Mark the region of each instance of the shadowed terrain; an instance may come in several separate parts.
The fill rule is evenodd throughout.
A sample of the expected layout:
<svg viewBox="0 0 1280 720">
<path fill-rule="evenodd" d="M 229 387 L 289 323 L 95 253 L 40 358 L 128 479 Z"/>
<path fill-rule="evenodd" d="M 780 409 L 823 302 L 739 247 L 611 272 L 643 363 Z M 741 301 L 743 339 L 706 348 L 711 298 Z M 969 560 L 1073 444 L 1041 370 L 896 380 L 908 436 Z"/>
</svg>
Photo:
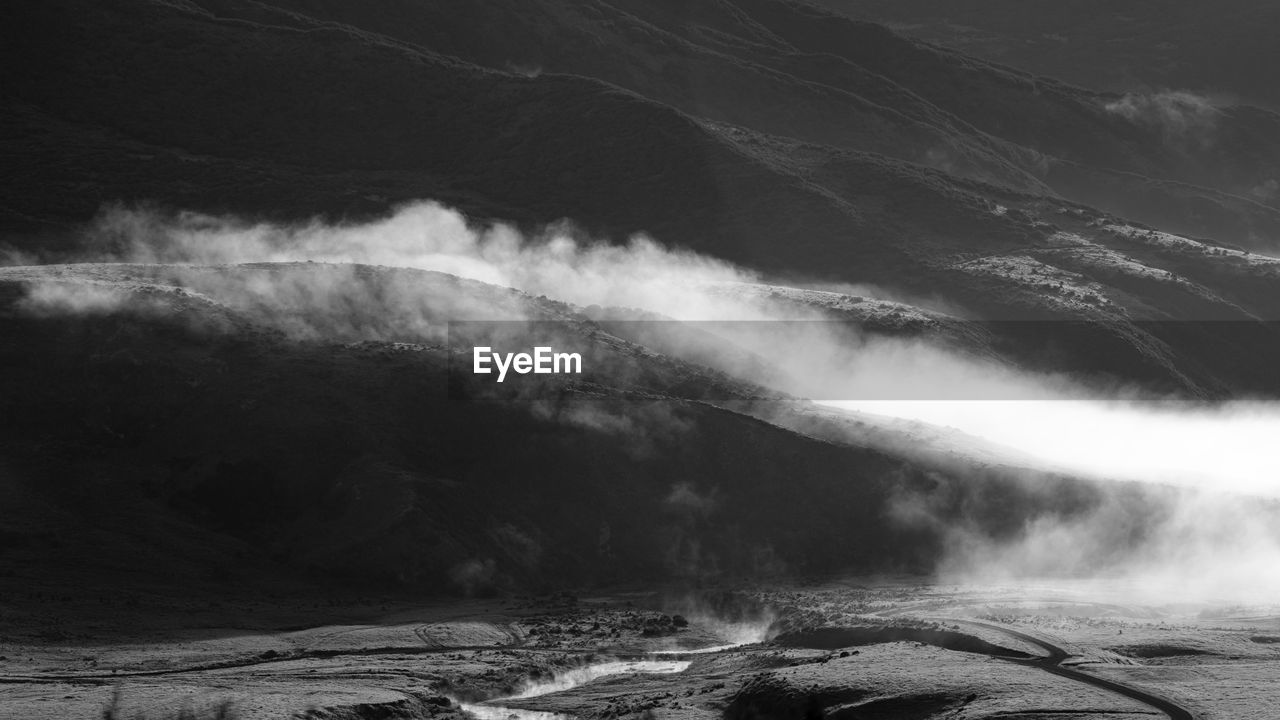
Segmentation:
<svg viewBox="0 0 1280 720">
<path fill-rule="evenodd" d="M 603 332 L 568 305 L 438 273 L 324 264 L 208 266 L 76 265 L 0 270 L 3 384 L 6 572 L 12 581 L 36 586 L 194 583 L 218 594 L 275 565 L 297 577 L 348 578 L 381 586 L 470 593 L 574 583 L 929 570 L 940 554 L 938 527 L 902 521 L 894 507 L 914 495 L 942 518 L 962 513 L 996 536 L 1015 532 L 1029 517 L 1086 514 L 1112 495 L 1093 483 L 971 462 L 921 459 L 874 449 L 846 426 L 810 417 L 803 404 Z M 443 320 L 469 316 L 561 320 L 568 334 L 557 342 L 585 348 L 587 372 L 510 388 L 449 373 L 450 351 Z M 245 291 L 269 277 L 280 287 L 308 287 L 312 305 L 288 310 L 283 296 L 246 300 Z M 1150 519 L 1168 492 L 1134 486 L 1126 503 L 1145 503 Z M 350 309 L 377 291 L 384 304 L 362 306 L 370 321 L 351 320 Z M 306 337 L 314 327 L 329 327 L 325 337 Z M 468 364 L 470 346 L 452 351 Z"/>
<path fill-rule="evenodd" d="M 58 2 L 5 10 L 7 84 L 0 148 L 10 169 L 4 207 L 10 247 L 33 257 L 76 257 L 73 224 L 92 217 L 105 202 L 142 203 L 277 219 L 373 217 L 407 200 L 430 196 L 482 220 L 494 218 L 537 226 L 567 217 L 592 235 L 619 239 L 635 231 L 766 272 L 824 283 L 870 282 L 910 295 L 941 297 L 968 319 L 1070 319 L 1090 321 L 1079 342 L 1109 348 L 1107 373 L 1193 394 L 1277 390 L 1270 379 L 1235 383 L 1228 366 L 1195 353 L 1215 340 L 1200 327 L 1162 334 L 1130 326 L 1132 320 L 1276 320 L 1275 262 L 1246 250 L 1271 248 L 1280 214 L 1246 190 L 1277 175 L 1279 125 L 1247 108 L 1214 108 L 1206 120 L 1207 145 L 1107 108 L 1116 99 L 963 56 L 798 3 L 764 0 L 685 6 L 659 3 L 380 3 L 374 6 L 308 2 Z"/>
</svg>

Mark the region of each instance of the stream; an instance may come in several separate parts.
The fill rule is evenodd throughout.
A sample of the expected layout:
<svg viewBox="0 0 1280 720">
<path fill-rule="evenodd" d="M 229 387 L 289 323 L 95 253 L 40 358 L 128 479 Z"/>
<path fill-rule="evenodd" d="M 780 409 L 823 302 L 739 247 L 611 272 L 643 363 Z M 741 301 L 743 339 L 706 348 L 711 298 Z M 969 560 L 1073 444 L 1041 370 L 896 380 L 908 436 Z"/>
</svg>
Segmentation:
<svg viewBox="0 0 1280 720">
<path fill-rule="evenodd" d="M 571 689 L 603 677 L 626 674 L 673 674 L 683 671 L 690 665 L 690 661 L 662 660 L 630 660 L 598 663 L 566 671 L 548 680 L 530 681 L 520 693 L 479 703 L 459 702 L 460 707 L 480 720 L 568 720 L 573 716 L 557 713 L 504 707 L 499 704 L 505 701 L 530 698 Z"/>
</svg>

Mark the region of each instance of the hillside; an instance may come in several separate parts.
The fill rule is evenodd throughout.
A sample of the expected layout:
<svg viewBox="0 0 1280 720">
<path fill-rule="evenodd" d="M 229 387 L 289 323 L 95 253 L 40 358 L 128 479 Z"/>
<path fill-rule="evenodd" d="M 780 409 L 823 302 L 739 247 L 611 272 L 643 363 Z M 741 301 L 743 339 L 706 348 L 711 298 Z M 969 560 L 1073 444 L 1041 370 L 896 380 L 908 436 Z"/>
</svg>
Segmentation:
<svg viewBox="0 0 1280 720">
<path fill-rule="evenodd" d="M 336 221 L 381 217 L 401 203 L 431 197 L 482 221 L 505 220 L 533 230 L 567 217 L 587 236 L 620 240 L 636 232 L 817 288 L 865 282 L 910 298 L 933 296 L 966 320 L 1074 320 L 1086 327 L 1053 362 L 1193 395 L 1277 391 L 1280 386 L 1252 369 L 1240 372 L 1198 351 L 1216 338 L 1205 326 L 1142 326 L 1143 321 L 1275 320 L 1275 264 L 1264 254 L 1280 234 L 1280 211 L 1248 191 L 1280 173 L 1280 133 L 1271 116 L 1242 107 L 1214 109 L 1204 127 L 1212 142 L 1168 134 L 1170 128 L 1108 108 L 1116 98 L 961 55 L 802 4 L 777 0 L 681 4 L 383 2 L 371 6 L 303 0 L 91 3 L 62 0 L 5 11 L 3 57 L 12 81 L 6 83 L 0 152 L 9 168 L 3 212 L 7 247 L 45 260 L 80 259 L 77 230 L 106 204 L 124 202 L 288 222 L 317 216 Z M 1073 349 L 1079 342 L 1118 348 L 1102 368 Z M 1251 333 L 1267 358 L 1275 342 L 1269 327 Z"/>
<path fill-rule="evenodd" d="M 1099 485 L 988 464 L 896 454 L 827 424 L 820 439 L 792 430 L 817 427 L 804 406 L 600 332 L 570 307 L 437 273 L 315 264 L 193 268 L 117 265 L 11 268 L 0 271 L 4 484 L 4 573 L 27 587 L 170 587 L 177 581 L 219 595 L 271 571 L 280 578 L 353 579 L 379 587 L 411 587 L 432 592 L 487 592 L 573 583 L 928 570 L 939 555 L 940 526 L 902 521 L 895 507 L 912 496 L 943 518 L 958 513 L 996 537 L 1018 531 L 1025 518 L 1083 515 L 1116 496 Z M 436 317 L 554 319 L 577 333 L 590 373 L 506 392 L 489 385 L 451 383 L 449 348 Z M 293 309 L 284 295 L 244 297 L 264 280 L 327 290 L 331 301 Z M 349 308 L 376 287 L 387 304 L 368 309 L 383 325 L 350 322 Z M 1124 502 L 1163 503 L 1166 491 L 1132 489 Z"/>
<path fill-rule="evenodd" d="M 1280 424 L 1280 103 L 1268 69 L 1280 15 L 1261 0 L 1050 3 L 1034 0 L 45 0 L 0 6 L 0 580 L 0 717 L 146 719 L 710 720 L 1006 717 L 1263 717 L 1275 704 L 1280 507 L 1271 448 Z"/>
<path fill-rule="evenodd" d="M 693 328 L 645 330 L 645 309 L 573 307 L 551 287 L 544 297 L 420 270 L 301 264 L 170 268 L 138 265 L 48 265 L 130 259 L 103 250 L 121 213 L 160 226 L 309 228 L 322 234 L 403 216 L 405 203 L 430 199 L 463 212 L 476 229 L 508 224 L 539 242 L 555 227 L 588 245 L 643 234 L 674 254 L 732 263 L 739 275 L 711 293 L 894 337 L 939 336 L 964 357 L 1102 388 L 1206 399 L 1279 394 L 1280 284 L 1280 209 L 1250 190 L 1280 174 L 1280 133 L 1272 115 L 1246 106 L 1216 106 L 1182 134 L 1112 96 L 959 53 L 803 3 L 772 0 L 725 2 L 411 2 L 58 0 L 0 10 L 0 56 L 10 70 L 0 113 L 0 155 L 6 163 L 2 222 L 9 310 L 5 342 L 9 463 L 19 477 L 121 478 L 121 496 L 235 537 L 289 564 L 449 585 L 458 557 L 497 562 L 491 579 L 520 584 L 552 564 L 574 578 L 597 578 L 615 563 L 586 551 L 620 531 L 570 527 L 571 508 L 613 505 L 627 525 L 626 572 L 662 577 L 687 564 L 701 572 L 928 567 L 930 535 L 901 536 L 881 522 L 899 477 L 920 477 L 917 461 L 807 437 L 814 423 L 786 412 L 744 412 L 734 403 L 778 394 L 759 387 L 790 372 L 785 341 L 722 349 Z M 464 319 L 554 320 L 593 348 L 594 375 L 555 391 L 550 408 L 513 392 L 461 403 L 441 328 Z M 760 532 L 760 545 L 742 544 L 732 524 L 668 507 L 668 498 L 703 497 L 708 476 L 744 484 L 717 502 Z M 769 495 L 796 478 L 813 485 L 812 507 L 778 519 Z M 706 435 L 696 448 L 644 427 L 650 410 Z M 555 495 L 517 484 L 524 467 L 578 480 Z M 847 541 L 818 552 L 796 529 L 817 523 Z M 498 468 L 482 449 L 511 438 L 523 444 Z M 242 506 L 260 513 L 227 530 L 216 523 Z M 44 492 L 33 478 L 12 491 L 24 499 Z M 886 549 L 873 555 L 853 550 L 881 536 Z M 352 529 L 313 543 L 325 523 Z M 30 282 L 43 289 L 36 307 L 22 299 Z M 483 497 L 514 497 L 491 515 Z M 624 506 L 667 521 L 625 519 Z M 1001 475 L 998 493 L 1024 492 Z"/>
<path fill-rule="evenodd" d="M 1192 1 L 1150 3 L 1143 0 L 1093 1 L 1067 4 L 1042 0 L 1019 2 L 1013 0 L 822 0 L 822 6 L 855 17 L 889 24 L 900 32 L 1043 75 L 1062 79 L 1087 87 L 1119 93 L 1143 89 L 1186 89 L 1212 97 L 1222 97 L 1273 110 L 1280 108 L 1280 98 L 1269 71 L 1276 59 L 1272 36 L 1280 21 L 1280 10 L 1270 3 L 1247 0 L 1226 0 L 1210 5 Z"/>
</svg>

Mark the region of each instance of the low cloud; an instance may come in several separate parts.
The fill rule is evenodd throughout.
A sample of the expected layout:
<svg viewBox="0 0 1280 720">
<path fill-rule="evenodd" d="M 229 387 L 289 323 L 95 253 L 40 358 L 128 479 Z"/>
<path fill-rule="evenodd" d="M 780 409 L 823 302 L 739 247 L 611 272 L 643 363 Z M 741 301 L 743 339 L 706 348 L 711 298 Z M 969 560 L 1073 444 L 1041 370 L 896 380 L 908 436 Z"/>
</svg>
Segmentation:
<svg viewBox="0 0 1280 720">
<path fill-rule="evenodd" d="M 19 309 L 36 316 L 67 315 L 88 315 L 114 312 L 130 300 L 130 294 L 119 289 L 107 286 L 58 283 L 39 283 L 31 286 L 18 305 Z"/>
<path fill-rule="evenodd" d="M 333 225 L 318 222 L 290 225 L 258 223 L 191 213 L 166 214 L 122 207 L 108 208 L 89 229 L 80 261 L 210 265 L 295 262 L 359 264 L 432 270 L 581 305 L 593 304 L 645 308 L 680 319 L 723 316 L 727 308 L 708 299 L 699 286 L 712 281 L 753 281 L 754 274 L 720 261 L 688 252 L 666 248 L 648 237 L 636 236 L 623 246 L 580 240 L 573 228 L 560 224 L 528 237 L 507 224 L 474 225 L 460 213 L 435 203 L 425 202 L 406 205 L 384 220 L 361 224 Z"/>
<path fill-rule="evenodd" d="M 125 287 L 95 280 L 93 266 L 65 269 L 55 282 L 33 282 L 22 306 L 29 313 L 88 315 L 135 303 L 185 303 L 224 307 L 303 339 L 441 341 L 448 320 L 521 319 L 538 295 L 577 307 L 630 308 L 677 320 L 749 321 L 716 329 L 729 351 L 709 355 L 706 361 L 731 374 L 806 397 L 881 398 L 898 406 L 856 409 L 958 428 L 997 445 L 1009 446 L 1065 473 L 1185 485 L 1179 500 L 1137 526 L 1130 522 L 1131 503 L 1104 503 L 1087 515 L 1038 515 L 1014 538 L 991 538 L 963 522 L 948 527 L 955 542 L 947 567 L 955 578 L 1046 572 L 1089 572 L 1104 555 L 1106 567 L 1176 582 L 1193 570 L 1228 585 L 1255 577 L 1262 586 L 1280 588 L 1280 552 L 1267 512 L 1218 491 L 1278 496 L 1270 442 L 1280 433 L 1280 415 L 1268 405 L 1152 411 L 1084 402 L 1082 416 L 1070 417 L 1065 400 L 1096 399 L 1097 393 L 1070 377 L 1022 372 L 993 360 L 968 356 L 921 339 L 880 337 L 845 324 L 753 322 L 829 318 L 814 297 L 773 292 L 755 272 L 638 236 L 622 246 L 590 242 L 565 225 L 527 236 L 505 225 L 477 225 L 439 204 L 418 202 L 377 223 L 276 225 L 191 214 L 165 214 L 126 208 L 110 208 L 88 231 L 79 262 L 159 263 L 100 272 L 131 277 Z M 591 431 L 632 437 L 641 456 L 653 434 L 684 430 L 663 407 L 582 405 L 534 410 Z M 1132 96 L 1113 104 L 1110 111 L 1180 133 L 1211 130 L 1213 108 L 1193 97 Z M 481 557 L 454 567 L 453 582 L 473 593 L 494 582 L 494 561 Z M 1016 407 L 1001 407 L 989 400 L 951 407 L 951 417 L 902 401 L 944 398 L 956 390 L 964 396 L 1017 400 Z M 681 538 L 671 562 L 701 573 L 710 564 L 693 534 Z M 676 485 L 667 499 L 671 508 L 695 515 L 715 497 Z M 927 506 L 901 514 L 911 521 L 928 521 Z M 885 295 L 876 287 L 842 289 L 844 294 Z M 1117 535 L 1118 529 L 1140 527 L 1140 536 Z M 7 268 L 6 276 L 23 277 L 23 268 Z"/>
<path fill-rule="evenodd" d="M 1117 100 L 1105 104 L 1106 110 L 1136 123 L 1156 128 L 1168 142 L 1181 144 L 1192 143 L 1202 146 L 1210 145 L 1221 113 L 1208 98 L 1185 91 L 1164 91 L 1153 93 L 1130 93 Z"/>
<path fill-rule="evenodd" d="M 152 289 L 195 293 L 300 339 L 340 341 L 379 340 L 439 343 L 450 320 L 517 320 L 529 318 L 530 301 L 548 298 L 582 308 L 594 307 L 593 318 L 630 317 L 627 308 L 678 321 L 735 321 L 709 327 L 724 352 L 707 352 L 706 343 L 696 351 L 697 360 L 742 379 L 805 397 L 943 397 L 953 391 L 996 397 L 1041 397 L 1047 387 L 1067 380 L 1021 373 L 992 359 L 963 356 L 927 340 L 869 334 L 850 324 L 806 321 L 833 318 L 827 305 L 857 291 L 856 306 L 881 315 L 919 315 L 918 309 L 878 297 L 887 293 L 872 286 L 832 288 L 843 293 L 780 294 L 750 270 L 638 236 L 621 246 L 585 240 L 568 225 L 557 225 L 528 236 L 502 224 L 477 225 L 445 206 L 427 202 L 409 205 L 380 221 L 353 225 L 248 223 L 234 218 L 111 207 L 88 229 L 76 261 L 144 264 L 124 273 Z M 678 340 L 662 351 L 679 355 L 693 346 Z M 402 269 L 433 271 L 451 276 L 414 274 Z"/>
<path fill-rule="evenodd" d="M 1013 537 L 995 538 L 975 524 L 948 520 L 940 529 L 947 545 L 939 576 L 943 582 L 991 584 L 1045 582 L 1052 578 L 1072 578 L 1078 581 L 1105 581 L 1110 591 L 1149 604 L 1235 602 L 1271 604 L 1280 588 L 1280 504 L 1203 489 L 1186 489 L 1141 493 L 1104 485 L 1102 500 L 1089 511 L 1077 514 L 1049 513 L 1028 519 Z"/>
</svg>

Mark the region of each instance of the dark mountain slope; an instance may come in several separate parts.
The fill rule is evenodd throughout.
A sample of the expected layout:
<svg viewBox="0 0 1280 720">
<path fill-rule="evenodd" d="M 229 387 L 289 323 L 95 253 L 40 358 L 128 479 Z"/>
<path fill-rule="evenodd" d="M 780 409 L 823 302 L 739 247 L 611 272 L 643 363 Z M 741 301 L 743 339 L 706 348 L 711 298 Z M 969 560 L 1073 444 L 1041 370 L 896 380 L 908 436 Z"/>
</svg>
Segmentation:
<svg viewBox="0 0 1280 720">
<path fill-rule="evenodd" d="M 340 342 L 343 332 L 308 339 L 278 328 L 314 327 L 324 316 L 298 317 L 283 295 L 266 315 L 236 297 L 245 287 L 310 281 L 338 293 L 413 288 L 433 313 L 483 312 L 490 316 L 575 317 L 562 306 L 439 274 L 315 265 L 185 269 L 178 277 L 155 265 L 7 269 L 0 280 L 0 385 L 4 491 L 24 512 L 6 515 L 0 563 L 8 577 L 43 588 L 74 582 L 119 593 L 142 584 L 188 583 L 214 594 L 275 567 L 277 572 L 451 591 L 601 582 L 827 572 L 925 570 L 940 556 L 938 528 L 899 521 L 894 505 L 912 496 L 940 517 L 959 517 L 996 537 L 1018 532 L 1028 517 L 1087 512 L 1109 496 L 1096 484 L 955 463 L 937 468 L 856 446 L 822 441 L 687 396 L 709 386 L 688 379 L 706 370 L 651 353 L 629 354 L 615 341 L 606 352 L 625 359 L 574 383 L 511 394 L 451 393 L 438 329 L 396 330 L 426 343 Z M 1161 506 L 1162 490 L 1136 492 L 1131 501 Z M 785 403 L 772 408 L 773 417 L 788 417 Z"/>
<path fill-rule="evenodd" d="M 339 20 L 347 27 L 361 27 L 489 67 L 531 75 L 555 71 L 600 78 L 696 116 L 831 145 L 871 150 L 904 160 L 926 162 L 948 154 L 956 170 L 1022 187 L 1043 187 L 1018 164 L 1011 150 L 988 138 L 966 136 L 955 120 L 906 90 L 846 62 L 833 73 L 811 72 L 808 65 L 838 58 L 803 57 L 784 44 L 780 47 L 721 45 L 736 33 L 754 30 L 738 24 L 745 19 L 733 7 L 713 2 L 693 10 L 682 5 L 667 9 L 657 2 L 625 8 L 607 4 L 564 5 L 552 2 L 512 5 L 492 4 L 391 2 L 363 9 L 340 3 L 302 1 L 277 4 L 298 10 L 293 19 L 313 17 Z M 677 19 L 689 12 L 701 12 L 732 25 L 712 38 L 687 37 Z"/>
<path fill-rule="evenodd" d="M 1212 95 L 1222 95 L 1273 110 L 1280 109 L 1280 95 L 1271 72 L 1280 60 L 1273 37 L 1280 26 L 1280 7 L 1256 0 L 1223 0 L 1209 4 L 1195 0 L 1085 0 L 1069 3 L 1044 0 L 820 0 L 823 6 L 860 18 L 893 25 L 898 31 L 979 56 L 1088 87 L 1115 92 L 1167 88 L 1184 88 Z"/>
<path fill-rule="evenodd" d="M 720 140 L 717 134 L 669 108 L 597 81 L 565 75 L 532 78 L 493 72 L 340 30 L 303 31 L 211 19 L 201 14 L 142 4 L 74 12 L 72 4 L 50 4 L 27 19 L 30 42 L 7 45 L 10 66 L 25 70 L 10 87 L 27 105 L 8 105 L 16 128 L 52 116 L 74 118 L 36 136 L 34 154 L 25 140 L 19 153 L 31 175 L 17 175 L 15 196 L 38 204 L 12 210 L 26 216 L 50 215 L 45 203 L 86 214 L 109 198 L 169 200 L 174 193 L 155 183 L 147 166 L 158 160 L 161 178 L 179 162 L 190 165 L 178 195 L 194 198 L 213 185 L 196 207 L 247 209 L 294 217 L 324 211 L 323 199 L 341 194 L 347 207 L 361 199 L 407 200 L 429 188 L 475 212 L 536 224 L 569 217 L 593 231 L 618 235 L 640 231 L 759 266 L 815 266 L 809 253 L 783 249 L 777 238 L 801 241 L 811 248 L 840 248 L 846 264 L 856 255 L 842 238 L 861 233 L 857 209 Z M 65 150 L 86 125 L 91 132 L 87 156 L 77 153 L 68 162 L 91 168 L 98 184 L 75 200 L 23 189 L 38 179 L 60 180 L 61 187 L 84 187 L 65 176 Z M 57 84 L 35 69 L 47 52 L 58 57 Z M 323 191 L 319 198 L 304 196 L 289 184 L 298 177 Z M 109 46 L 93 41 L 100 34 L 117 40 Z M 291 204 L 271 207 L 270 200 L 283 197 Z M 878 253 L 898 253 L 885 244 Z"/>
<path fill-rule="evenodd" d="M 26 17 L 29 42 L 8 45 L 9 66 L 23 70 L 9 89 L 45 112 L 109 129 L 146 144 L 251 164 L 263 161 L 345 172 L 424 170 L 465 189 L 482 175 L 486 196 L 544 219 L 571 215 L 591 224 L 601 213 L 588 204 L 554 206 L 533 179 L 562 186 L 561 202 L 595 189 L 624 194 L 632 201 L 632 217 L 610 217 L 617 226 L 634 226 L 639 217 L 661 217 L 658 203 L 679 203 L 679 195 L 662 191 L 656 178 L 685 177 L 687 196 L 713 197 L 705 169 L 717 159 L 702 157 L 707 148 L 690 144 L 692 123 L 647 102 L 584 79 L 560 76 L 536 82 L 482 70 L 337 30 L 299 31 L 232 21 L 216 22 L 200 14 L 143 4 L 122 3 L 81 9 L 72 4 L 52 4 Z M 629 136 L 628 125 L 670 139 L 665 149 L 643 148 Z M 623 135 L 564 133 L 572 125 L 608 128 Z M 46 64 L 51 56 L 58 65 L 51 73 L 62 82 L 47 84 L 48 74 L 34 72 L 33 63 Z M 625 178 L 609 170 L 613 164 L 633 169 Z"/>
<path fill-rule="evenodd" d="M 12 154 L 31 168 L 12 193 L 19 202 L 34 179 L 77 188 L 88 179 L 107 184 L 99 197 L 186 195 L 138 180 L 147 171 L 138 154 L 161 160 L 172 150 L 244 163 L 240 173 L 259 180 L 258 192 L 223 201 L 242 210 L 265 196 L 300 202 L 288 189 L 298 175 L 278 163 L 358 175 L 321 181 L 310 211 L 368 210 L 433 189 L 439 199 L 510 218 L 560 215 L 671 234 L 661 208 L 691 211 L 679 201 L 689 195 L 645 186 L 658 173 L 668 185 L 677 171 L 707 197 L 762 191 L 778 181 L 736 187 L 737 170 L 698 139 L 675 140 L 680 132 L 641 105 L 611 101 L 601 88 L 550 72 L 598 78 L 694 116 L 828 145 L 870 151 L 1021 189 L 1043 191 L 1046 181 L 1063 193 L 1181 231 L 1263 246 L 1280 227 L 1274 210 L 1195 189 L 1201 183 L 1238 195 L 1275 175 L 1275 128 L 1260 116 L 1243 125 L 1225 116 L 1214 122 L 1214 148 L 1171 147 L 1161 127 L 1148 127 L 1102 109 L 1105 98 L 907 41 L 873 25 L 855 23 L 789 3 L 711 4 L 694 11 L 660 3 L 605 4 L 337 3 L 291 0 L 269 6 L 232 0 L 171 6 L 157 3 L 80 3 L 66 1 L 8 10 L 5 64 L 15 70 L 7 87 Z M 141 151 L 106 145 L 88 152 L 67 152 L 106 131 L 153 146 Z M 601 209 L 580 198 L 625 185 L 633 207 Z M 15 100 L 67 122 L 70 136 L 52 136 Z M 1134 174 L 1105 193 L 1087 192 L 1092 177 L 1109 169 Z M 50 217 L 52 208 L 10 201 L 15 219 Z M 488 73 L 442 59 L 436 52 L 538 80 Z M 209 208 L 234 183 L 199 183 Z M 513 179 L 527 174 L 559 187 L 539 191 Z M 1176 194 L 1145 177 L 1180 180 Z M 102 163 L 120 163 L 115 177 L 101 175 Z M 26 134 L 47 140 L 33 152 Z M 1057 172 L 1059 159 L 1082 170 Z M 1200 203 L 1189 211 L 1182 206 L 1189 194 Z M 609 167 L 591 178 L 591 165 Z"/>
<path fill-rule="evenodd" d="M 984 107 L 1066 154 L 1109 146 L 1149 171 L 1177 153 L 1157 152 L 1159 134 L 1099 111 L 1098 97 L 897 37 L 880 27 L 829 18 L 810 8 L 776 2 L 717 3 L 687 14 L 674 4 L 519 4 L 379 3 L 375 4 L 85 2 L 58 0 L 33 7 L 6 7 L 1 54 L 11 72 L 4 90 L 5 218 L 24 228 L 88 219 L 104 201 L 145 201 L 277 219 L 366 217 L 424 195 L 453 204 L 472 215 L 538 225 L 567 217 L 594 233 L 615 238 L 637 231 L 778 276 L 885 285 L 911 295 L 940 297 L 972 318 L 1096 321 L 1053 357 L 1061 368 L 1085 367 L 1162 388 L 1195 392 L 1276 391 L 1280 383 L 1222 360 L 1186 361 L 1214 341 L 1203 327 L 1169 333 L 1133 325 L 1134 320 L 1274 320 L 1276 264 L 1207 242 L 1157 237 L 1104 213 L 1062 201 L 1017 178 L 1041 172 L 1099 200 L 1129 203 L 1134 191 L 1152 212 L 1174 206 L 1234 235 L 1264 238 L 1280 221 L 1274 209 L 1221 192 L 1050 158 L 998 138 L 982 118 L 961 119 Z M 12 236 L 8 243 L 40 254 L 49 244 Z M 974 161 L 956 166 L 950 150 L 930 159 L 939 141 Z M 923 165 L 890 156 L 903 149 L 924 151 Z M 484 69 L 504 52 L 548 52 L 500 60 L 504 70 Z M 1095 366 L 1096 347 L 1116 348 L 1107 368 Z M 1264 328 L 1258 342 L 1270 348 L 1273 333 Z M 722 96 L 700 88 L 734 87 Z"/>
<path fill-rule="evenodd" d="M 773 0 L 688 4 L 645 1 L 564 5 L 551 2 L 521 3 L 519 8 L 496 4 L 390 2 L 367 8 L 317 0 L 279 0 L 273 4 L 311 16 L 366 28 L 494 68 L 565 72 L 601 78 L 696 115 L 820 143 L 874 152 L 1020 188 L 1050 187 L 1069 198 L 1085 200 L 1078 186 L 1046 172 L 1057 161 L 1183 183 L 1253 199 L 1278 170 L 1280 126 L 1274 117 L 1249 108 L 1174 107 L 1169 117 L 1160 105 L 1112 108 L 1120 98 L 1097 94 L 909 40 L 875 24 L 855 22 L 797 2 Z M 1127 194 L 1144 192 L 1140 182 L 1109 196 L 1104 209 L 1187 232 L 1268 246 L 1261 233 L 1237 235 L 1226 212 L 1209 216 L 1184 212 L 1172 197 L 1153 208 L 1150 202 L 1127 204 Z M 1265 233 L 1275 234 L 1274 218 Z"/>
</svg>

